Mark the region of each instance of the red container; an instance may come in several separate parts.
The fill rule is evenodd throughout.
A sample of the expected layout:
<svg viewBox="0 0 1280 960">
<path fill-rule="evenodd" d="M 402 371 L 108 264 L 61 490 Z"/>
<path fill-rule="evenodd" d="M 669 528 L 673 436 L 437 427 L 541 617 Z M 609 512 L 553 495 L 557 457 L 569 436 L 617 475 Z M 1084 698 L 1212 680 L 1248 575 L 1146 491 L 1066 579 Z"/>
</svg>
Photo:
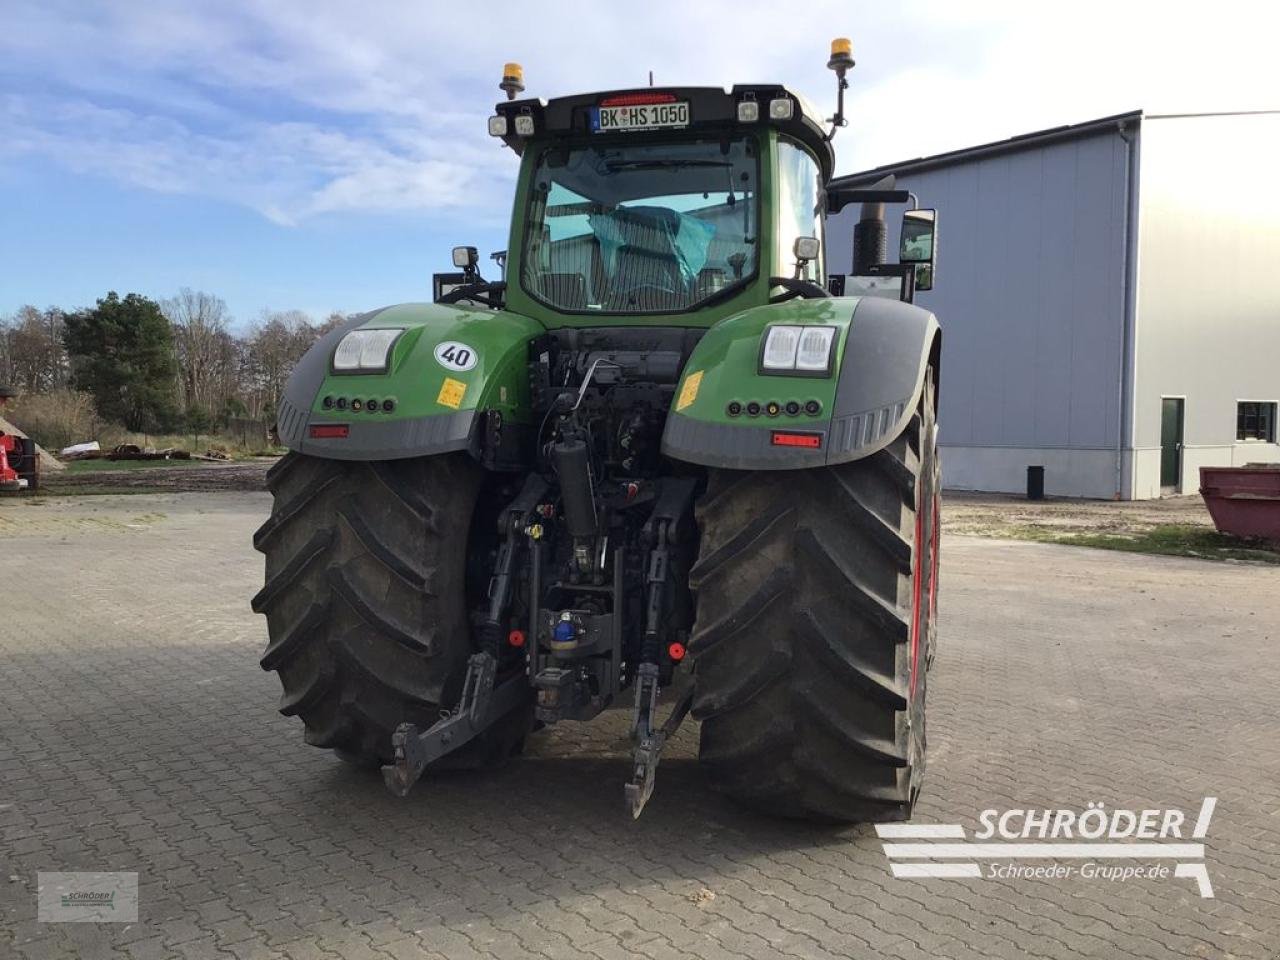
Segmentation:
<svg viewBox="0 0 1280 960">
<path fill-rule="evenodd" d="M 1280 543 L 1280 464 L 1242 467 L 1200 467 L 1200 492 L 1219 532 L 1242 537 L 1254 537 Z"/>
</svg>

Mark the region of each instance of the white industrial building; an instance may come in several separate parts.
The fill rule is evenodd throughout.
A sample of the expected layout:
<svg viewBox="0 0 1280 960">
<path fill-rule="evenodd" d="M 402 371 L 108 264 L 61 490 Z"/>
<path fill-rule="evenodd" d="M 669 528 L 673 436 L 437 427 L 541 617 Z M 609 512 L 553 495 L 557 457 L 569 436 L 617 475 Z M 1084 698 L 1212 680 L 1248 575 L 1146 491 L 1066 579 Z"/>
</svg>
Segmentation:
<svg viewBox="0 0 1280 960">
<path fill-rule="evenodd" d="M 841 177 L 840 182 L 867 185 L 890 173 L 926 207 L 938 208 L 938 263 L 934 290 L 917 294 L 916 302 L 937 313 L 943 329 L 940 423 L 945 483 L 954 489 L 1024 491 L 1028 466 L 1043 466 L 1048 495 L 1133 499 L 1197 491 L 1199 466 L 1280 461 L 1277 431 L 1280 367 L 1280 112 L 1152 116 L 1138 111 Z M 828 272 L 848 272 L 857 204 L 827 220 Z M 897 250 L 897 222 L 889 223 L 889 251 Z"/>
</svg>

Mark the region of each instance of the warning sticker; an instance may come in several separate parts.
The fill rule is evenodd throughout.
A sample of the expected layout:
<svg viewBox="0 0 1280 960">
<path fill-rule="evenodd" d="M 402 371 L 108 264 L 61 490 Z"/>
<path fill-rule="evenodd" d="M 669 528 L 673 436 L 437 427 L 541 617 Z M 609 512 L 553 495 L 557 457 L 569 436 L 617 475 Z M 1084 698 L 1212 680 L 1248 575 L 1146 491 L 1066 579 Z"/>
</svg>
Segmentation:
<svg viewBox="0 0 1280 960">
<path fill-rule="evenodd" d="M 456 410 L 461 406 L 468 385 L 461 381 L 446 377 L 443 382 L 437 398 L 437 403 Z"/>
<path fill-rule="evenodd" d="M 676 409 L 680 411 L 691 405 L 696 398 L 704 371 L 698 371 L 687 375 L 677 400 Z"/>
</svg>

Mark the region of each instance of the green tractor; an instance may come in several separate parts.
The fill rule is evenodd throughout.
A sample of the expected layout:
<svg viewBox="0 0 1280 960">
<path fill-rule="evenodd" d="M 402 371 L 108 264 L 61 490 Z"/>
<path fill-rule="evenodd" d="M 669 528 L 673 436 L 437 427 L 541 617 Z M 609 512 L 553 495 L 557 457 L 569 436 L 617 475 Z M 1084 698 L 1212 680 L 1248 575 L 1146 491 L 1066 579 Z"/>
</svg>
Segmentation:
<svg viewBox="0 0 1280 960">
<path fill-rule="evenodd" d="M 262 667 L 280 673 L 283 713 L 303 719 L 306 741 L 361 766 L 380 767 L 390 790 L 403 796 L 428 767 L 482 766 L 519 752 L 529 731 L 564 720 L 588 721 L 626 696 L 636 741 L 625 805 L 635 817 L 650 797 L 662 747 L 688 712 L 701 721 L 699 758 L 712 787 L 767 814 L 832 821 L 877 821 L 909 818 L 925 766 L 925 681 L 935 636 L 940 478 L 935 434 L 941 336 L 934 315 L 909 303 L 914 287 L 933 283 L 933 211 L 907 210 L 900 263 L 885 263 L 884 204 L 912 199 L 885 182 L 863 191 L 833 183 L 832 135 L 842 124 L 849 44 L 837 40 L 830 65 L 839 74 L 840 106 L 827 122 L 782 85 L 643 89 L 525 100 L 520 67 L 508 64 L 489 132 L 521 157 L 508 251 L 496 256 L 505 280 L 483 279 L 474 247 L 454 249 L 455 272 L 435 276 L 435 302 L 396 305 L 354 317 L 319 341 L 299 363 L 279 404 L 277 431 L 290 452 L 267 475 L 274 509 L 253 540 L 266 557 L 266 584 L 252 602 L 270 626 Z M 825 274 L 824 215 L 860 201 L 852 276 Z M 671 686 L 670 715 L 660 723 L 659 690 Z"/>
</svg>

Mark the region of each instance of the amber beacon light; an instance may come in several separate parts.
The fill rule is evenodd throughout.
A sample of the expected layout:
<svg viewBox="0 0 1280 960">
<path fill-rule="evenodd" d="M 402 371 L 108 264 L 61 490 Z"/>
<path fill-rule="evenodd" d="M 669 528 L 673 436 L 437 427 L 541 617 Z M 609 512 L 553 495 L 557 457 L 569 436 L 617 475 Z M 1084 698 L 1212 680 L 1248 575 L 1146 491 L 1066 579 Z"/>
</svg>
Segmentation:
<svg viewBox="0 0 1280 960">
<path fill-rule="evenodd" d="M 508 100 L 514 100 L 517 94 L 525 91 L 523 68 L 519 63 L 509 62 L 504 65 L 502 79 L 499 85 L 500 89 L 506 92 Z"/>
</svg>

